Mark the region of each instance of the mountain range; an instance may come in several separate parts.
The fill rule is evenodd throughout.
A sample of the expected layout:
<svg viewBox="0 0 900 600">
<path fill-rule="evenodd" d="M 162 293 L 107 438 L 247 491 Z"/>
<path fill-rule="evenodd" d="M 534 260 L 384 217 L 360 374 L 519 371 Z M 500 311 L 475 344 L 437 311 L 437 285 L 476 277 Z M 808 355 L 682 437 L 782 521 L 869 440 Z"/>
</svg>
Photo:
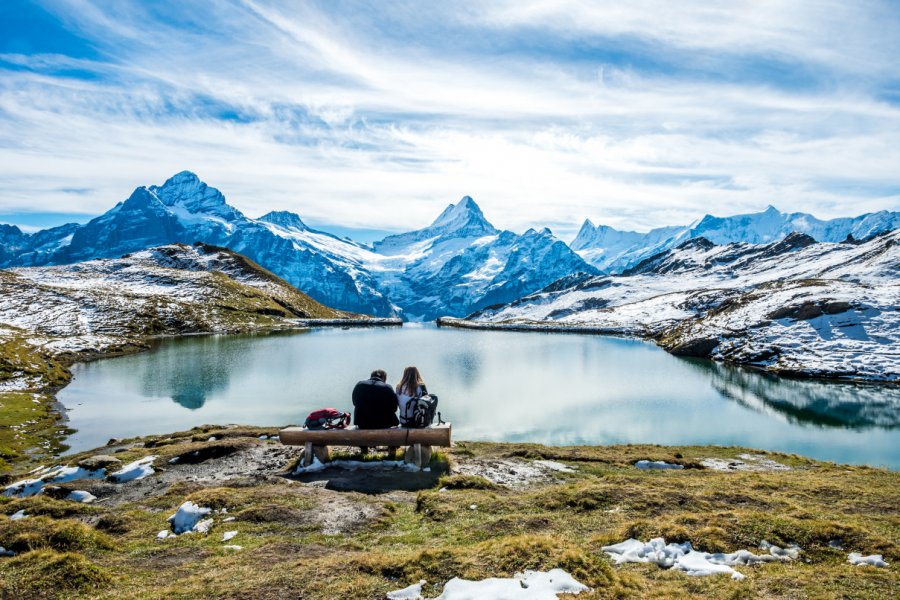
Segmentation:
<svg viewBox="0 0 900 600">
<path fill-rule="evenodd" d="M 443 314 L 462 316 L 492 303 L 506 302 L 540 288 L 573 271 L 597 272 L 548 230 L 530 230 L 521 235 L 493 228 L 470 196 L 448 206 L 430 226 L 410 233 L 390 236 L 371 247 L 310 228 L 294 213 L 277 211 L 253 220 L 228 204 L 221 192 L 201 182 L 194 173 L 180 172 L 160 186 L 139 187 L 127 199 L 85 225 L 66 225 L 28 235 L 13 226 L 0 227 L 0 267 L 68 264 L 98 258 L 110 258 L 162 244 L 202 242 L 228 248 L 250 258 L 324 304 L 346 311 L 383 316 L 402 315 L 410 319 L 431 319 Z"/>
<path fill-rule="evenodd" d="M 470 316 L 468 326 L 488 325 L 492 328 L 587 328 L 599 332 L 649 337 L 674 354 L 709 358 L 752 365 L 782 374 L 824 377 L 900 381 L 900 366 L 896 351 L 900 341 L 900 229 L 871 236 L 867 241 L 818 242 L 809 235 L 795 232 L 768 244 L 733 243 L 718 245 L 703 237 L 687 239 L 677 246 L 643 260 L 623 274 L 593 276 L 576 273 L 541 290 L 504 305 L 489 307 Z"/>
<path fill-rule="evenodd" d="M 508 303 L 577 272 L 586 277 L 629 270 L 645 259 L 694 238 L 703 237 L 717 243 L 737 242 L 762 243 L 779 239 L 794 231 L 802 231 L 821 241 L 840 241 L 849 236 L 859 239 L 900 226 L 900 213 L 883 211 L 859 217 L 824 221 L 802 213 L 784 214 L 771 207 L 762 213 L 721 218 L 708 215 L 690 226 L 659 228 L 646 233 L 620 231 L 586 221 L 571 246 L 556 238 L 549 229 L 530 229 L 522 234 L 495 229 L 469 195 L 448 206 L 428 227 L 388 237 L 369 246 L 308 227 L 297 213 L 273 211 L 254 220 L 227 203 L 223 193 L 201 181 L 195 174 L 184 170 L 162 184 L 138 187 L 128 198 L 84 225 L 68 224 L 27 235 L 12 225 L 0 225 L 0 268 L 67 264 L 99 258 L 113 258 L 151 247 L 176 243 L 191 244 L 198 242 L 224 247 L 245 255 L 324 304 L 342 310 L 381 316 L 400 316 L 412 320 L 429 320 L 439 316 L 463 316 L 492 305 Z"/>
<path fill-rule="evenodd" d="M 900 227 L 900 212 L 885 210 L 856 217 L 821 220 L 807 213 L 783 213 L 771 205 L 764 212 L 717 217 L 708 214 L 694 223 L 683 227 L 673 226 L 658 228 L 645 233 L 622 231 L 603 225 L 596 225 L 586 219 L 571 246 L 582 258 L 599 269 L 613 274 L 628 270 L 646 258 L 668 249 L 676 247 L 687 240 L 702 237 L 717 245 L 733 243 L 767 244 L 784 238 L 793 232 L 803 233 L 820 242 L 840 242 L 850 236 L 858 241 Z"/>
</svg>

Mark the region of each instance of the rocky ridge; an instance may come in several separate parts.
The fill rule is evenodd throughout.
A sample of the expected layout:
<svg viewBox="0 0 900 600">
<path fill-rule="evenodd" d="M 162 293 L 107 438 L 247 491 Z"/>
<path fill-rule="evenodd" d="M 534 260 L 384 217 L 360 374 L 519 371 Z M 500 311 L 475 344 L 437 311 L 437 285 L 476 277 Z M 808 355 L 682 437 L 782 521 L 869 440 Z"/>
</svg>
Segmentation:
<svg viewBox="0 0 900 600">
<path fill-rule="evenodd" d="M 511 303 L 491 307 L 468 317 L 473 321 L 489 325 L 582 328 L 654 338 L 671 353 L 748 364 L 782 374 L 890 381 L 900 381 L 900 278 L 900 232 L 893 230 L 862 242 L 822 243 L 798 232 L 772 244 L 714 244 L 704 238 L 689 239 L 677 247 L 647 258 L 622 276 L 571 276 Z"/>
</svg>

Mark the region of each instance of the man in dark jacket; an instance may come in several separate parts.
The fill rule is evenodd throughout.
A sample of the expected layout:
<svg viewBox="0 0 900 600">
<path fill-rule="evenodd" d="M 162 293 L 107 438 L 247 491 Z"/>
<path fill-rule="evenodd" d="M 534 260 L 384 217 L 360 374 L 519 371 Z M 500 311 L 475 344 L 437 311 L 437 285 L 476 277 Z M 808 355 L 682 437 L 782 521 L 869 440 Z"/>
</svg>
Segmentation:
<svg viewBox="0 0 900 600">
<path fill-rule="evenodd" d="M 354 424 L 361 429 L 380 429 L 393 427 L 400 424 L 396 414 L 399 406 L 397 396 L 393 388 L 386 383 L 387 377 L 385 371 L 379 369 L 372 372 L 369 379 L 358 382 L 353 390 L 352 401 L 355 408 L 354 413 Z M 368 447 L 360 447 L 364 454 L 368 452 Z M 389 454 L 394 455 L 395 448 L 389 448 Z"/>
</svg>

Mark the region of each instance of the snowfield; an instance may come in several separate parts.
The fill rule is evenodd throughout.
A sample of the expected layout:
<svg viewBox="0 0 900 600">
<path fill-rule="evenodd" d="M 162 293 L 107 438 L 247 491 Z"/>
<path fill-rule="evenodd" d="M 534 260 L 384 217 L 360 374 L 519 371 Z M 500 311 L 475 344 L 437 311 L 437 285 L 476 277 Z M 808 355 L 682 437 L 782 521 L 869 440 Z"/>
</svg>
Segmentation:
<svg viewBox="0 0 900 600">
<path fill-rule="evenodd" d="M 741 243 L 717 245 L 698 237 L 643 261 L 621 276 L 572 275 L 518 301 L 477 312 L 469 317 L 473 324 L 583 329 L 653 338 L 673 354 L 703 357 L 751 365 L 784 374 L 900 382 L 900 231 L 894 230 L 862 242 L 820 243 L 802 234 L 793 234 L 781 241 L 762 245 Z"/>
</svg>

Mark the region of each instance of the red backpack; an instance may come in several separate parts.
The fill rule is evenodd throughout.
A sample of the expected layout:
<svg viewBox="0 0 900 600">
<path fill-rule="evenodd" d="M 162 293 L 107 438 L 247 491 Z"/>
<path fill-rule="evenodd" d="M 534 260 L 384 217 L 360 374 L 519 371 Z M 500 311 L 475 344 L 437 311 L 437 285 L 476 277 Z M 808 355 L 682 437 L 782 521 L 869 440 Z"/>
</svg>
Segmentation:
<svg viewBox="0 0 900 600">
<path fill-rule="evenodd" d="M 350 413 L 341 412 L 333 408 L 327 408 L 314 411 L 306 418 L 305 425 L 306 428 L 315 430 L 326 429 L 345 429 L 350 423 L 351 417 Z"/>
</svg>

